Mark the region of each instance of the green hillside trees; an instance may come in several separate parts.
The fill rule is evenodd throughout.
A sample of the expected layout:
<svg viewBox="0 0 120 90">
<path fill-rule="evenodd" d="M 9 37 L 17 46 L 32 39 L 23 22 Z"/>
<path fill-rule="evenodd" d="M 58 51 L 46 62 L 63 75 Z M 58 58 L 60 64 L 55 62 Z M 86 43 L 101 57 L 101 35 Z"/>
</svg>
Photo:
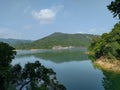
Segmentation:
<svg viewBox="0 0 120 90">
<path fill-rule="evenodd" d="M 117 23 L 114 27 L 110 33 L 106 33 L 104 34 L 100 37 L 94 39 L 89 48 L 90 52 L 90 54 L 94 56 L 96 58 L 104 57 L 112 59 L 120 59 L 120 23 Z"/>
<path fill-rule="evenodd" d="M 116 23 L 114 27 L 110 33 L 104 33 L 101 37 L 94 39 L 90 46 L 89 45 L 90 54 L 96 58 L 97 59 L 101 57 L 104 57 L 110 59 L 116 59 L 120 60 L 120 23 Z M 120 20 L 120 0 L 114 0 L 116 1 L 112 1 L 110 5 L 107 6 L 108 10 L 109 10 L 113 13 L 113 17 L 117 17 L 117 15 Z"/>
<path fill-rule="evenodd" d="M 31 42 L 33 43 L 19 44 L 14 47 L 17 49 L 51 49 L 56 46 L 69 47 L 69 46 L 78 47 L 88 47 L 90 44 L 93 38 L 97 36 L 98 35 L 83 34 L 69 34 L 57 32 L 55 33 L 54 33 L 41 39 L 39 39 L 35 41 Z"/>
</svg>

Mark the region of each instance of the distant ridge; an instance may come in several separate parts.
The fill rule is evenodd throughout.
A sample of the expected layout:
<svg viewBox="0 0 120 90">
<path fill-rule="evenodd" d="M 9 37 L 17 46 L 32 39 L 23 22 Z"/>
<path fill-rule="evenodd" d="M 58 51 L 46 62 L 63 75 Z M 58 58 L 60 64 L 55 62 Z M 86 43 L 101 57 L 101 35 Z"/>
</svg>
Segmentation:
<svg viewBox="0 0 120 90">
<path fill-rule="evenodd" d="M 27 40 L 17 39 L 8 39 L 0 38 L 0 42 L 8 43 L 9 44 L 13 46 L 19 44 L 31 43 L 32 41 L 31 40 Z"/>
<path fill-rule="evenodd" d="M 70 46 L 75 47 L 88 47 L 92 41 L 93 38 L 97 37 L 97 35 L 87 34 L 78 34 L 80 33 L 76 34 L 69 34 L 58 32 L 56 32 L 52 34 L 41 39 L 36 40 L 28 44 L 21 44 L 14 46 L 18 49 L 51 49 L 56 46 L 66 47 Z"/>
</svg>

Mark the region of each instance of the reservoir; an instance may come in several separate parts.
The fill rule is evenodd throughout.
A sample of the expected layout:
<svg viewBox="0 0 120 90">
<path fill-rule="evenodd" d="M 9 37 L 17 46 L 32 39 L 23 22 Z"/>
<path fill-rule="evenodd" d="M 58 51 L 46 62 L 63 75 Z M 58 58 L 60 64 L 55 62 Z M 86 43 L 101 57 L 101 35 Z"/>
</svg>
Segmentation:
<svg viewBox="0 0 120 90">
<path fill-rule="evenodd" d="M 17 51 L 17 53 L 16 58 L 12 61 L 12 65 L 16 64 L 20 63 L 19 64 L 23 66 L 28 62 L 35 62 L 36 60 L 42 62 L 40 63 L 48 68 L 51 68 L 56 72 L 57 80 L 67 88 L 67 90 L 120 90 L 120 75 L 108 72 L 103 71 L 97 68 L 88 57 L 85 53 L 87 50 L 83 48 L 84 49 L 78 48 L 77 49 L 73 49 L 59 50 L 21 50 Z"/>
</svg>

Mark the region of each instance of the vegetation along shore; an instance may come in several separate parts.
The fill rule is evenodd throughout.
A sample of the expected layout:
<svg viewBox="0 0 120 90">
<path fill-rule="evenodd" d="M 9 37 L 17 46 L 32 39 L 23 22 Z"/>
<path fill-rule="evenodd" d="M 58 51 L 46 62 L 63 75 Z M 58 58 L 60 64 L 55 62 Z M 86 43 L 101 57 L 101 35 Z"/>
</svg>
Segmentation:
<svg viewBox="0 0 120 90">
<path fill-rule="evenodd" d="M 90 52 L 89 54 L 93 56 L 96 60 L 93 62 L 103 69 L 108 71 L 112 71 L 115 72 L 120 73 L 120 22 L 119 22 L 116 24 L 115 25 L 111 32 L 102 34 L 100 37 L 94 39 L 89 48 Z M 118 0 L 114 0 L 116 1 L 112 1 L 110 5 L 107 6 L 109 10 L 113 13 L 113 17 L 118 17 L 120 20 L 120 1 Z"/>
</svg>

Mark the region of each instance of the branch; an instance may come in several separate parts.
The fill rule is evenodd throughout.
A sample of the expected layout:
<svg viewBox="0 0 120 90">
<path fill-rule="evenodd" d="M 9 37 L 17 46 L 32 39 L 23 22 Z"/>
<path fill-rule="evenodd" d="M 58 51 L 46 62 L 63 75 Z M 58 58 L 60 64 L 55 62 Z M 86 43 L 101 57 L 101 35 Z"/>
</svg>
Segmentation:
<svg viewBox="0 0 120 90">
<path fill-rule="evenodd" d="M 30 80 L 28 81 L 23 84 L 22 85 L 19 90 L 23 90 L 21 89 L 26 85 L 30 83 Z"/>
</svg>

